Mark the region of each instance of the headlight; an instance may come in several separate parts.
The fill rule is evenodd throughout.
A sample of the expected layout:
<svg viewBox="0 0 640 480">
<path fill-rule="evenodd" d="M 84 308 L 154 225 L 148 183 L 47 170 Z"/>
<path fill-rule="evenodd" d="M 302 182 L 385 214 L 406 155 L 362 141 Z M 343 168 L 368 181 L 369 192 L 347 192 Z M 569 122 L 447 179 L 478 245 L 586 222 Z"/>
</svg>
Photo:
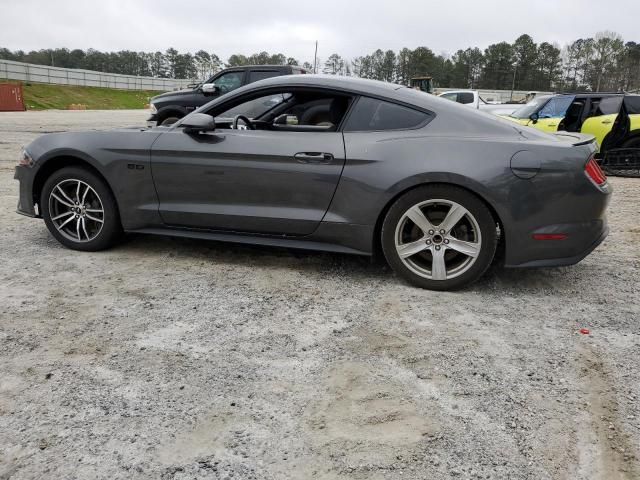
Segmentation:
<svg viewBox="0 0 640 480">
<path fill-rule="evenodd" d="M 150 103 L 150 112 L 153 114 L 157 113 L 157 109 L 153 103 Z"/>
<path fill-rule="evenodd" d="M 32 167 L 34 162 L 33 159 L 27 150 L 23 147 L 21 151 L 20 157 L 18 163 L 19 166 Z"/>
</svg>

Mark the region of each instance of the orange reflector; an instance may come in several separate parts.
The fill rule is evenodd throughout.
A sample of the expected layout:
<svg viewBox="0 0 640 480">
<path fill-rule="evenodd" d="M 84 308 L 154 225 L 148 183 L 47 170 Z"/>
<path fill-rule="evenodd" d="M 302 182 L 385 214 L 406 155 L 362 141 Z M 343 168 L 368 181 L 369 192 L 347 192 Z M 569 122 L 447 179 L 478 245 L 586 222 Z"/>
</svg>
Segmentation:
<svg viewBox="0 0 640 480">
<path fill-rule="evenodd" d="M 563 240 L 569 237 L 565 234 L 533 234 L 532 236 L 534 240 Z"/>
</svg>

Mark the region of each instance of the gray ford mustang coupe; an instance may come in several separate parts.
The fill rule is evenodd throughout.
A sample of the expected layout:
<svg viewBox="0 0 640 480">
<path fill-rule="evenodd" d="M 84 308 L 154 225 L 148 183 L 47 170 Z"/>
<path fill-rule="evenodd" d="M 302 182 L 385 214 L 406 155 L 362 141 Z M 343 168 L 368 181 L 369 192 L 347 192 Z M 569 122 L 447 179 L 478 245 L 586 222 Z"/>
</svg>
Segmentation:
<svg viewBox="0 0 640 480">
<path fill-rule="evenodd" d="M 594 138 L 578 134 L 548 134 L 514 124 L 446 100 L 394 84 L 332 76 L 298 75 L 266 79 L 221 96 L 169 127 L 49 134 L 38 138 L 25 148 L 14 176 L 20 181 L 19 214 L 43 218 L 52 235 L 62 244 L 76 250 L 95 251 L 112 246 L 125 231 L 371 255 L 380 250 L 396 273 L 417 286 L 440 290 L 459 288 L 481 277 L 498 252 L 506 267 L 574 265 L 592 251 L 608 234 L 605 212 L 612 190 L 594 158 Z"/>
</svg>

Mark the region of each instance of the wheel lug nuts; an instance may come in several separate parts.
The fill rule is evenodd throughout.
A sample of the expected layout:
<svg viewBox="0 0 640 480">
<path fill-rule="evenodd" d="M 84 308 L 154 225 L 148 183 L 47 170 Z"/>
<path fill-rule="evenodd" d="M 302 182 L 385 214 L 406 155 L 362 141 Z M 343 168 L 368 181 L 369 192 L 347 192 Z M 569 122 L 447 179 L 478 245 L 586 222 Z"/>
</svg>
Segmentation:
<svg viewBox="0 0 640 480">
<path fill-rule="evenodd" d="M 445 230 L 443 229 L 442 229 L 438 232 L 441 234 L 445 234 Z"/>
<path fill-rule="evenodd" d="M 429 230 L 428 233 L 429 235 L 433 235 L 435 233 L 434 230 Z"/>
<path fill-rule="evenodd" d="M 435 250 L 440 250 L 441 247 L 438 245 L 437 244 L 435 248 L 437 249 Z"/>
<path fill-rule="evenodd" d="M 429 246 L 432 242 L 431 240 L 427 240 L 426 242 Z"/>
<path fill-rule="evenodd" d="M 445 239 L 444 242 L 445 244 L 449 244 L 449 240 L 447 239 Z"/>
</svg>

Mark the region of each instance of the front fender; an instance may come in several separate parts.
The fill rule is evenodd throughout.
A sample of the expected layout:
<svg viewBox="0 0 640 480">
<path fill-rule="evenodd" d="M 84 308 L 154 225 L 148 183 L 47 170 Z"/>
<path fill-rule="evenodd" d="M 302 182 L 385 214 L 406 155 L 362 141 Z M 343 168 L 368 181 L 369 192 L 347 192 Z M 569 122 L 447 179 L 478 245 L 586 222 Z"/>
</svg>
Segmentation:
<svg viewBox="0 0 640 480">
<path fill-rule="evenodd" d="M 122 224 L 125 229 L 142 228 L 149 225 L 157 225 L 159 220 L 157 208 L 158 202 L 151 174 L 150 161 L 150 145 L 162 132 L 150 130 L 122 129 L 122 130 L 87 132 L 73 132 L 46 135 L 37 139 L 26 148 L 34 158 L 34 184 L 43 184 L 50 173 L 67 165 L 86 165 L 98 173 L 105 181 L 113 193 L 119 208 Z"/>
</svg>

